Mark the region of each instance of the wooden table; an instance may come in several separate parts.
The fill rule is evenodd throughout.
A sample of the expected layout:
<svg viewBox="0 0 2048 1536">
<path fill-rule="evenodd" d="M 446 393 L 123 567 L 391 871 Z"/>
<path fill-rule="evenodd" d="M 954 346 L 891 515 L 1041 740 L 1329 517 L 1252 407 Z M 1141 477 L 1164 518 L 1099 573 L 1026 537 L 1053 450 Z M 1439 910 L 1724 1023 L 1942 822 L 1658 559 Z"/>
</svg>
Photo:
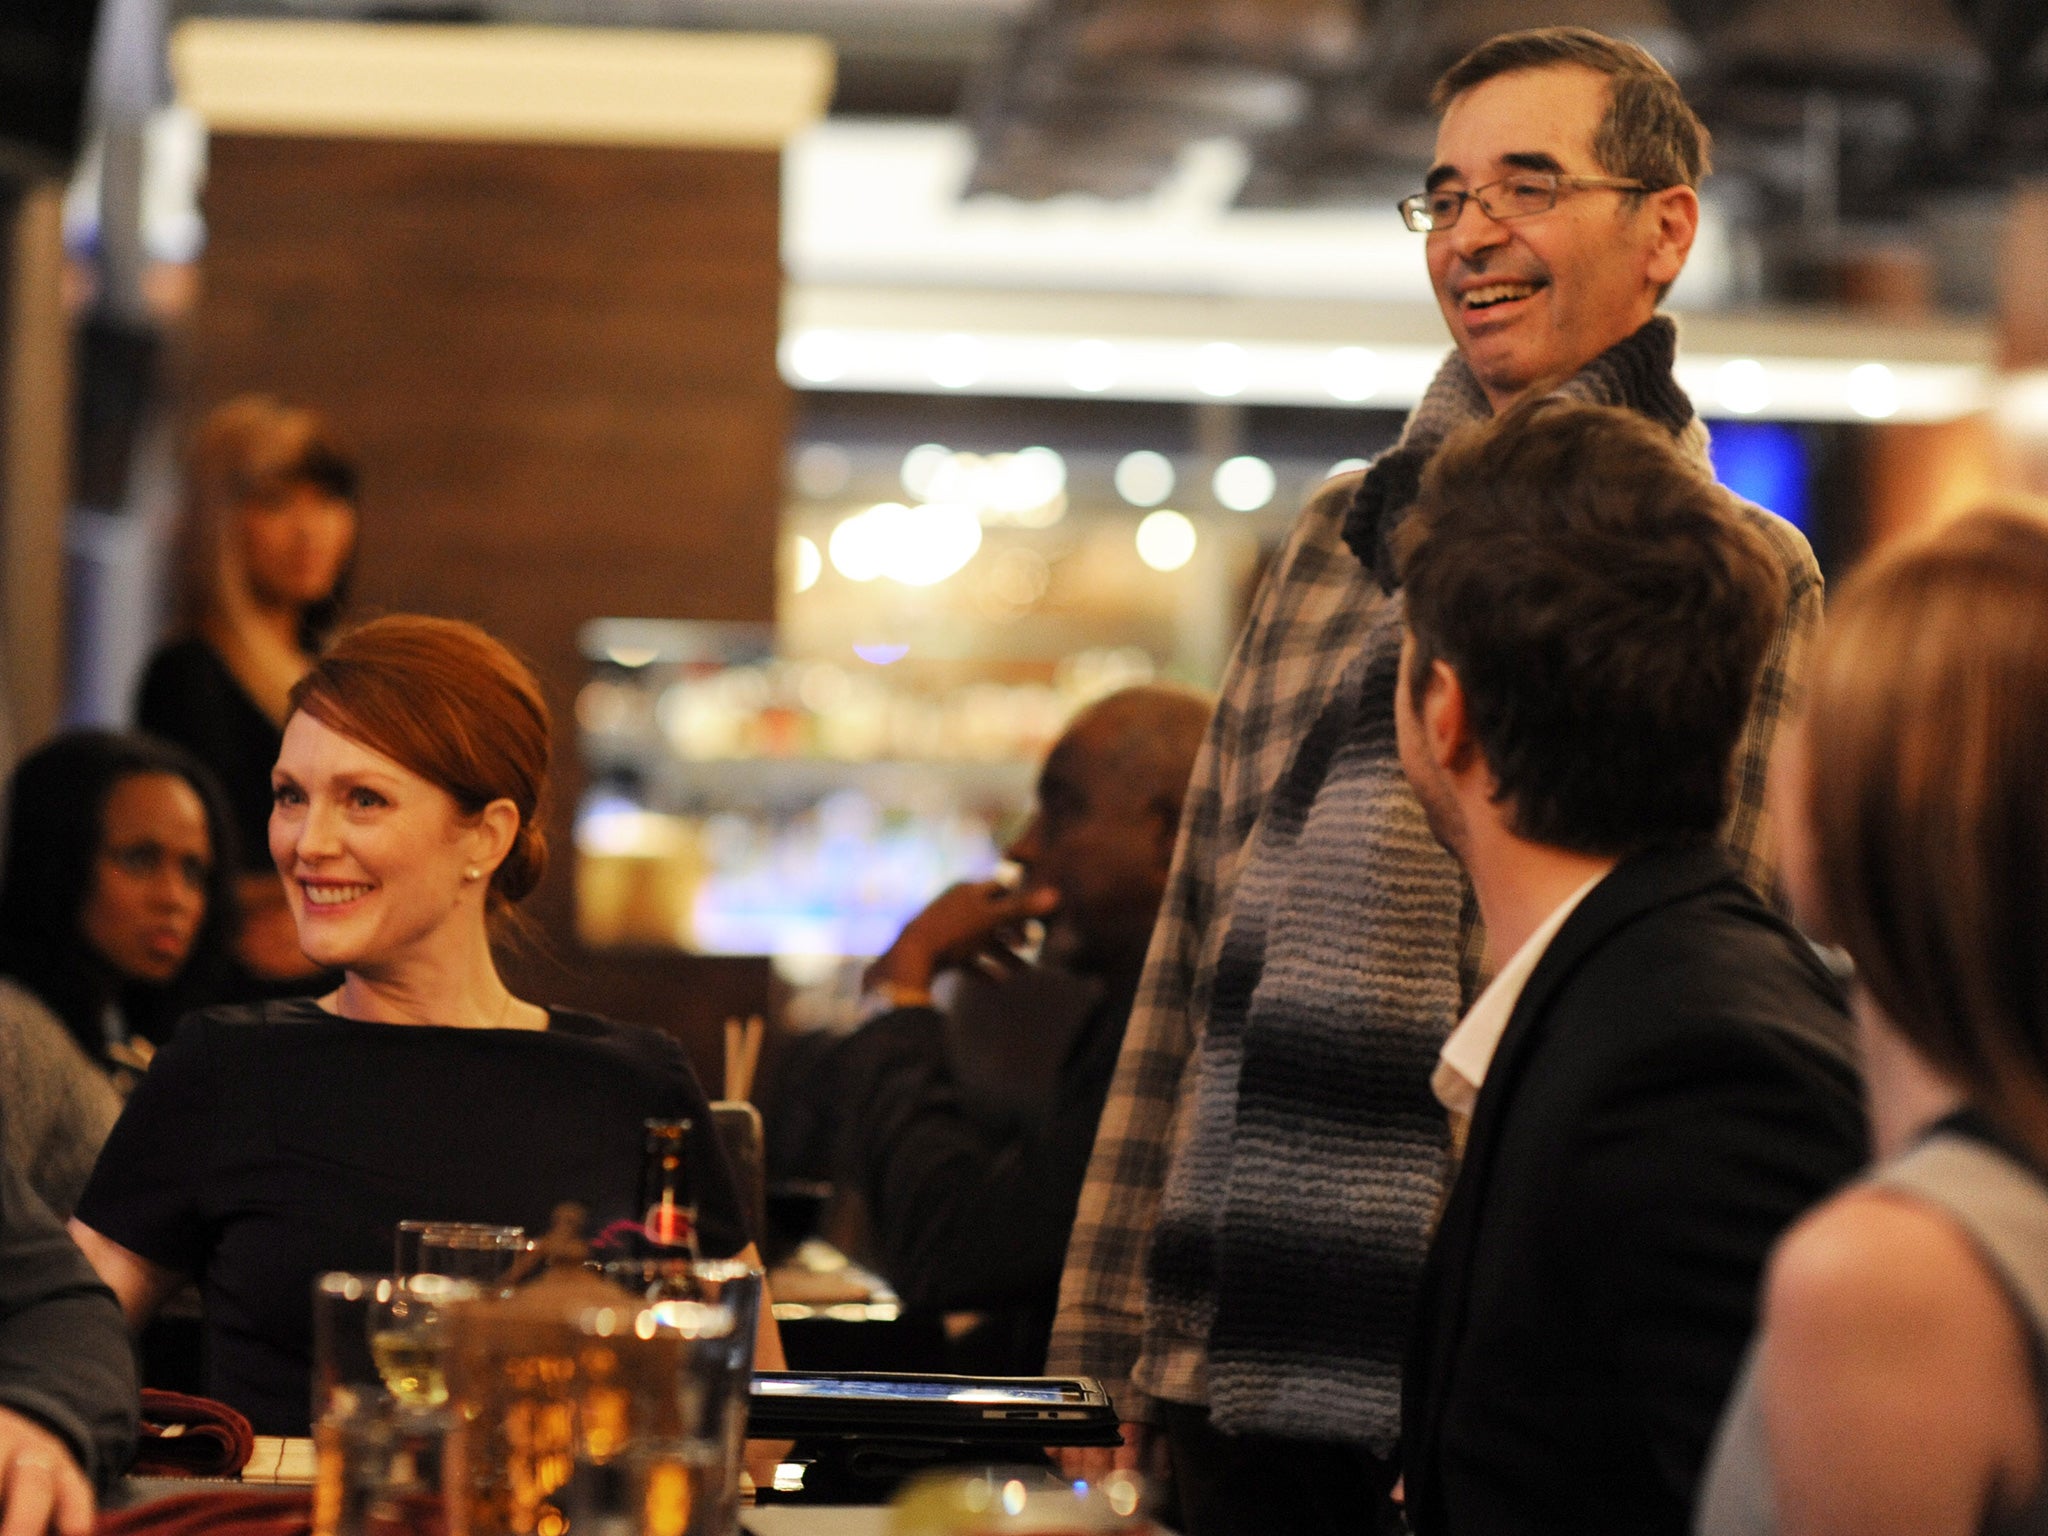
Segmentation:
<svg viewBox="0 0 2048 1536">
<path fill-rule="evenodd" d="M 749 1536 L 886 1536 L 890 1528 L 891 1509 L 879 1506 L 813 1506 L 780 1505 L 752 1508 L 742 1512 L 741 1530 Z"/>
<path fill-rule="evenodd" d="M 301 1437 L 256 1436 L 250 1461 L 244 1469 L 241 1480 L 245 1483 L 264 1487 L 300 1485 L 310 1486 L 314 1480 L 315 1456 L 313 1440 Z"/>
</svg>

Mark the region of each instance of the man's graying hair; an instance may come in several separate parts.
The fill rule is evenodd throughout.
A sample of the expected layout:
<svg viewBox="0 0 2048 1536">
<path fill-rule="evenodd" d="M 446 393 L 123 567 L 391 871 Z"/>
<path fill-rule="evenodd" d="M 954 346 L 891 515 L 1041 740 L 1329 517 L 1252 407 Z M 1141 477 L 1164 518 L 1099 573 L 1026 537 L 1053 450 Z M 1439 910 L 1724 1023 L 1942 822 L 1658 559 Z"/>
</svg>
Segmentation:
<svg viewBox="0 0 2048 1536">
<path fill-rule="evenodd" d="M 1578 27 L 1549 27 L 1504 34 L 1479 45 L 1445 72 L 1431 92 L 1431 105 L 1440 115 L 1456 97 L 1487 80 L 1508 73 L 1562 66 L 1584 67 L 1609 78 L 1610 92 L 1606 113 L 1596 131 L 1591 149 L 1607 174 L 1638 180 L 1653 190 L 1678 185 L 1694 187 L 1710 172 L 1710 134 L 1685 100 L 1674 78 L 1642 47 Z"/>
</svg>

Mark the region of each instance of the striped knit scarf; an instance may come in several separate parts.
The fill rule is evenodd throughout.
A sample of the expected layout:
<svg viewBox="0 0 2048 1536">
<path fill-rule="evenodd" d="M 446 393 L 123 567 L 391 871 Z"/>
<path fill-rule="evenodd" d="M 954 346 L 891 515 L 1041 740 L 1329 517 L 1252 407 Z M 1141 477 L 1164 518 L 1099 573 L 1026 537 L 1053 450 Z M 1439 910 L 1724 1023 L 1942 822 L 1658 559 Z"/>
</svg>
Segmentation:
<svg viewBox="0 0 2048 1536">
<path fill-rule="evenodd" d="M 1197 1067 L 1190 1126 L 1173 1163 L 1149 1253 L 1147 1305 L 1176 1337 L 1208 1339 L 1208 1404 L 1225 1431 L 1358 1443 L 1388 1455 L 1399 1433 L 1400 1371 L 1413 1297 L 1445 1171 L 1448 1132 L 1428 1084 L 1438 1051 L 1464 1005 L 1460 923 L 1475 921 L 1460 871 L 1433 838 L 1399 768 L 1393 721 L 1403 605 L 1396 594 L 1362 614 L 1359 650 L 1271 796 L 1232 899 Z M 1392 594 L 1386 539 L 1415 499 L 1423 467 L 1453 429 L 1491 414 L 1476 380 L 1455 354 L 1440 371 L 1397 442 L 1367 473 L 1345 523 L 1345 540 Z M 1660 318 L 1594 361 L 1558 393 L 1642 410 L 1703 456 L 1704 436 L 1671 376 L 1676 332 Z"/>
</svg>

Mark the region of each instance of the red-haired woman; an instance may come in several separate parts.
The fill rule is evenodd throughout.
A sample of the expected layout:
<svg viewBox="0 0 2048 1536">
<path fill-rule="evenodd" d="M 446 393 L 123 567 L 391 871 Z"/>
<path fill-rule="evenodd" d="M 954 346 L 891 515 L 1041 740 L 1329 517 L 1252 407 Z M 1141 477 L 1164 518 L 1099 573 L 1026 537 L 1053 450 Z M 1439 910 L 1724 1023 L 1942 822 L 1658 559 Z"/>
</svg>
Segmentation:
<svg viewBox="0 0 2048 1536">
<path fill-rule="evenodd" d="M 187 1019 L 128 1104 L 82 1198 L 72 1232 L 136 1324 L 184 1279 L 198 1279 L 206 1299 L 209 1391 L 245 1412 L 261 1433 L 305 1434 L 308 1420 L 309 1284 L 320 1270 L 383 1268 L 396 1221 L 419 1218 L 544 1225 L 556 1202 L 578 1199 L 601 1221 L 630 1212 L 648 1117 L 690 1117 L 705 1251 L 729 1256 L 750 1246 L 702 1091 L 677 1043 L 653 1031 L 531 1003 L 511 994 L 492 959 L 490 919 L 530 892 L 543 871 L 549 720 L 532 674 L 482 630 L 451 621 L 399 616 L 371 623 L 340 640 L 294 688 L 274 781 L 269 841 L 307 957 L 344 973 L 339 989 L 322 998 L 212 1009 Z"/>
</svg>

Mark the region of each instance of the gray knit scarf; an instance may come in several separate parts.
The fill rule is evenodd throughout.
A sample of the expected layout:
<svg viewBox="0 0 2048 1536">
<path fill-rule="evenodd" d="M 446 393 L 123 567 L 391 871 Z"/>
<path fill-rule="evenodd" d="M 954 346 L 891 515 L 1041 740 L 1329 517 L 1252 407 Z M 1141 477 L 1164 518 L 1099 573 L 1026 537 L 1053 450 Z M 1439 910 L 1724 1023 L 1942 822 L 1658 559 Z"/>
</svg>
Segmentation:
<svg viewBox="0 0 2048 1536">
<path fill-rule="evenodd" d="M 1208 1395 L 1214 1423 L 1229 1431 L 1363 1444 L 1388 1455 L 1399 1429 L 1400 1371 L 1414 1294 L 1446 1168 L 1447 1125 L 1428 1085 L 1439 1048 L 1466 1003 L 1459 953 L 1469 897 L 1460 871 L 1432 836 L 1399 768 L 1393 722 L 1403 606 L 1396 595 L 1362 613 L 1358 652 L 1273 792 L 1233 896 L 1202 1044 L 1190 1126 L 1167 1182 L 1148 1260 L 1147 1305 L 1175 1337 L 1208 1339 Z M 1369 469 L 1345 521 L 1344 539 L 1391 594 L 1387 538 L 1414 501 L 1424 465 L 1455 428 L 1491 415 L 1477 380 L 1456 354 L 1444 364 L 1395 445 Z M 1705 437 L 1671 375 L 1676 332 L 1659 318 L 1591 363 L 1557 393 L 1643 411 L 1703 458 Z"/>
</svg>

